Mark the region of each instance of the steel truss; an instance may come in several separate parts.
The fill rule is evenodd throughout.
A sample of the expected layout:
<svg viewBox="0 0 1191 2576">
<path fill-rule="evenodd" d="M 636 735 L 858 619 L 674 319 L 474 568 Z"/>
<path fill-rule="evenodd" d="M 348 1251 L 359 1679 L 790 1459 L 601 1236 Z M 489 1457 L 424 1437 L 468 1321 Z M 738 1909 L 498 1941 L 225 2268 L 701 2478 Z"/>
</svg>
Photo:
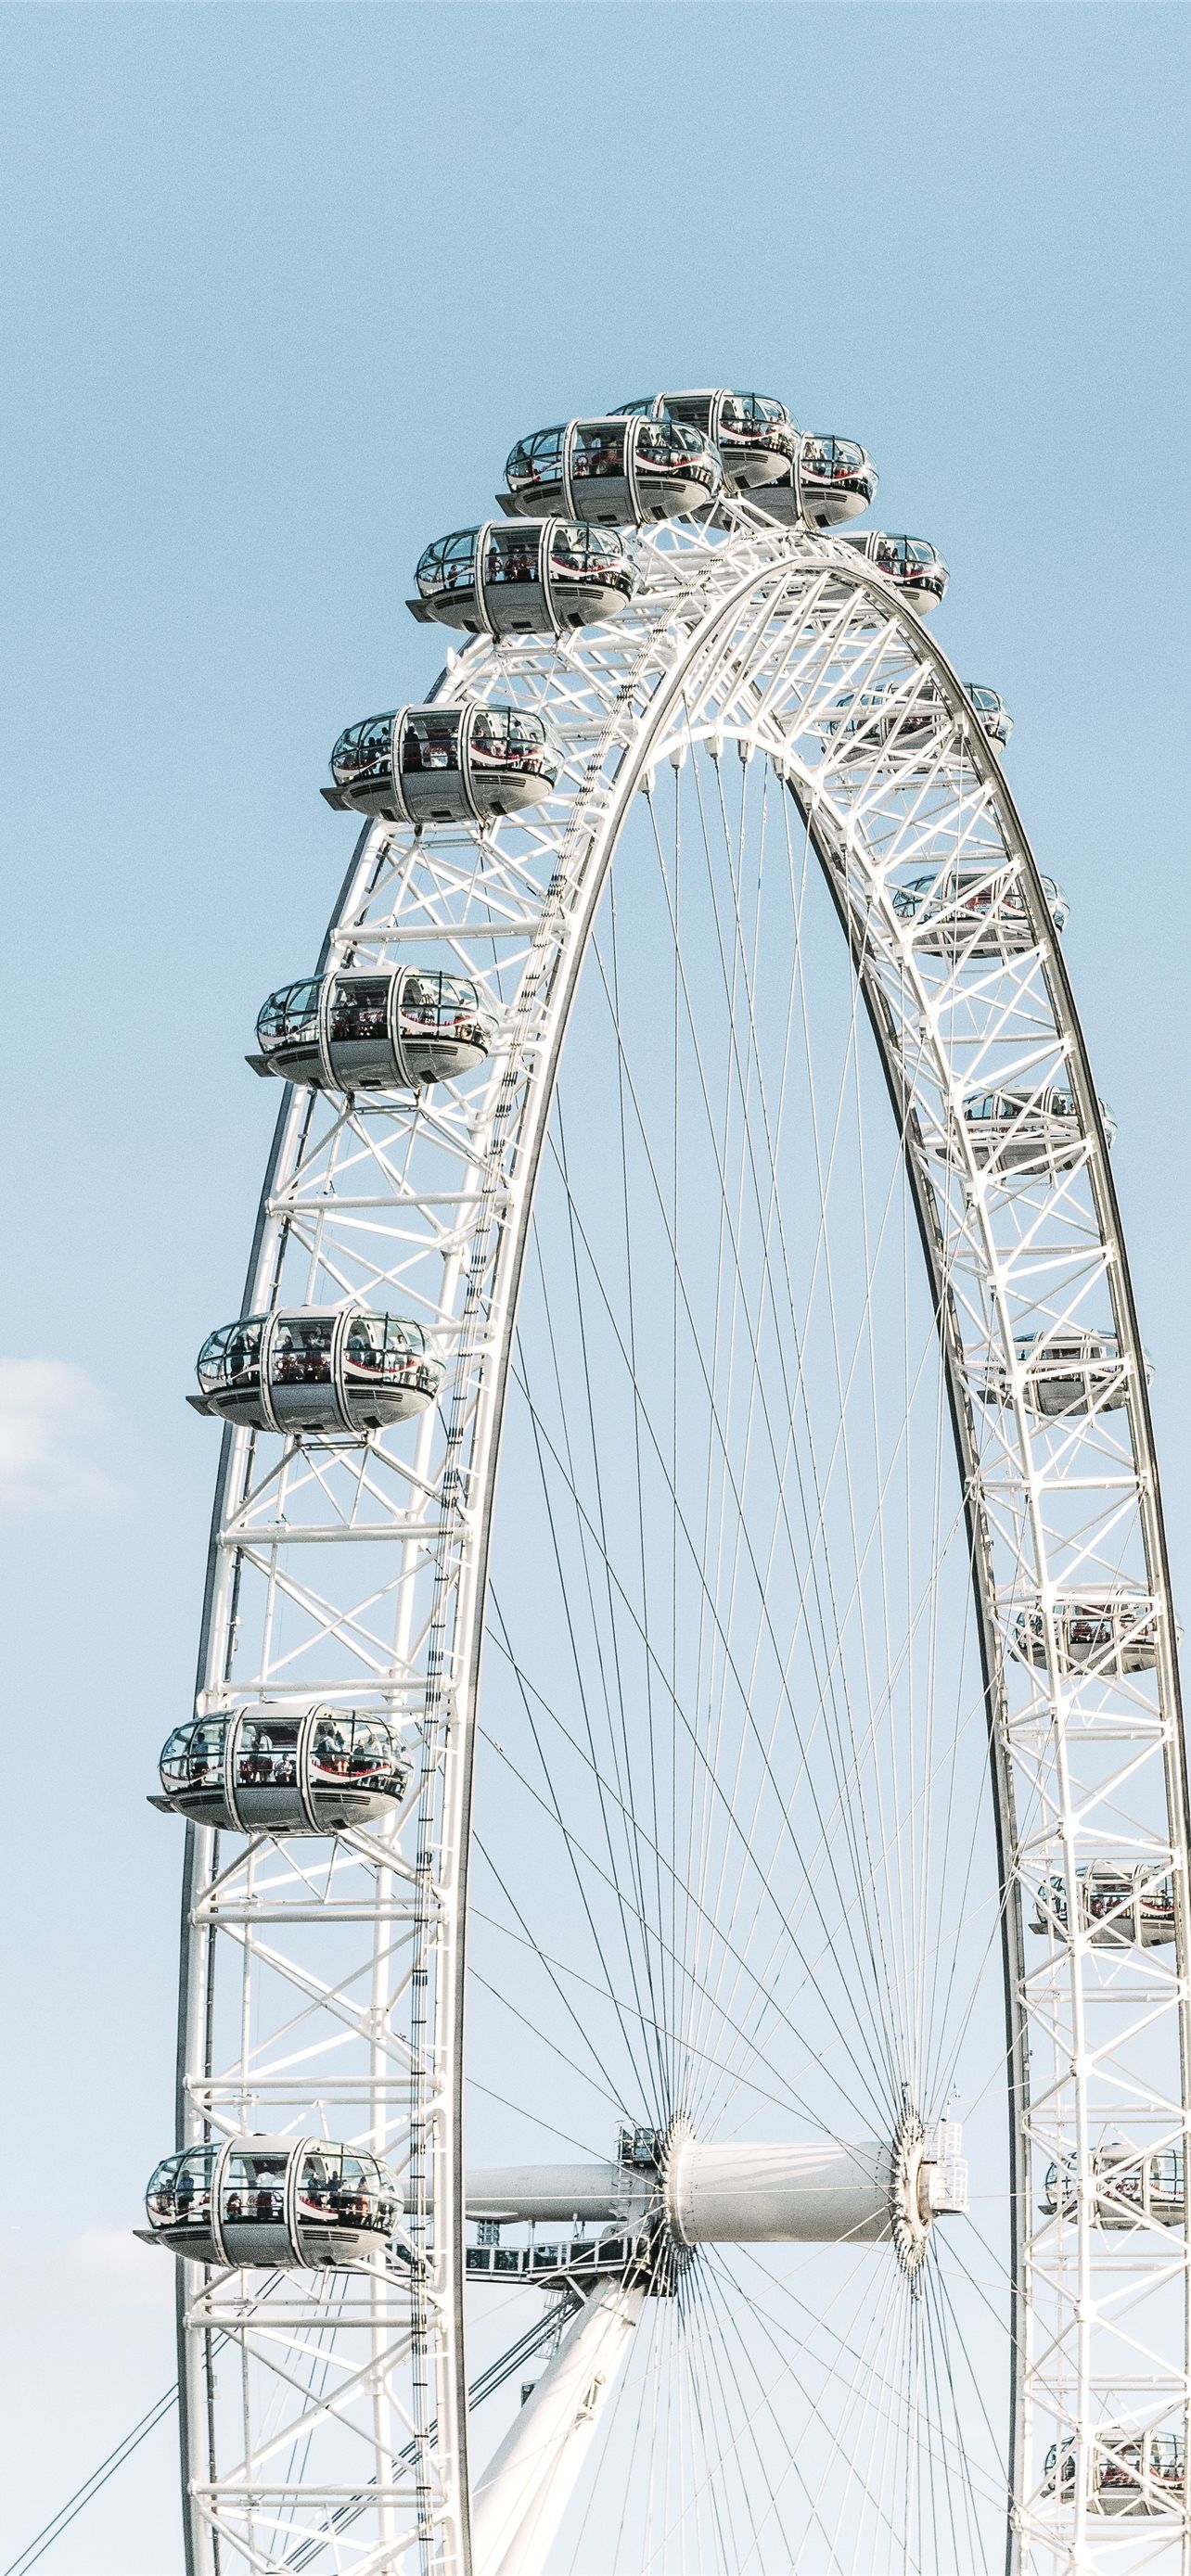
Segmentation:
<svg viewBox="0 0 1191 2576">
<path fill-rule="evenodd" d="M 631 800 L 700 745 L 714 760 L 767 760 L 803 814 L 848 942 L 898 1118 L 938 1312 L 975 1569 L 1003 1893 L 1016 2294 L 1011 2560 L 1023 2569 L 1191 2564 L 1189 2501 L 1149 2523 L 1097 2511 L 1096 2466 L 1107 2427 L 1188 2428 L 1186 2231 L 1097 2229 L 1093 2149 L 1111 2126 L 1145 2146 L 1187 2142 L 1187 1805 L 1169 1588 L 1146 1380 L 1101 1112 L 1043 887 L 998 765 L 945 658 L 887 581 L 835 540 L 781 533 L 746 504 L 639 539 L 644 587 L 616 620 L 563 639 L 478 640 L 447 666 L 438 694 L 510 701 L 543 714 L 564 761 L 546 806 L 481 828 L 369 826 L 361 837 L 327 935 L 323 963 L 451 962 L 490 996 L 499 1035 L 480 1075 L 442 1090 L 344 1098 L 287 1090 L 261 1202 L 242 1311 L 356 1301 L 417 1316 L 448 1371 L 440 1404 L 417 1423 L 358 1441 L 225 1432 L 212 1535 L 197 1708 L 204 1715 L 278 1699 L 380 1709 L 408 1726 L 421 1767 L 392 1832 L 353 1830 L 330 1842 L 227 1841 L 189 1829 L 178 2088 L 179 2144 L 253 2128 L 362 2140 L 391 2162 L 407 2215 L 391 2261 L 371 2272 L 259 2276 L 186 2270 L 179 2303 L 188 2576 L 325 2565 L 367 2576 L 415 2563 L 460 2576 L 471 2566 L 462 2305 L 462 1998 L 473 1742 L 494 1490 L 517 1297 L 555 1076 L 593 919 Z M 1027 1947 L 1040 1887 L 1075 1891 L 1091 1857 L 1174 1877 L 1178 1939 L 1163 1948 L 1104 1942 L 1074 1901 Z M 1045 1429 L 1031 1409 L 1022 1335 L 1077 1329 L 1108 1307 L 1117 1341 L 1115 1399 Z M 1154 1669 L 1073 1668 L 1063 1640 L 1064 1601 L 1133 1595 L 1157 1630 Z M 964 1107 L 990 1093 L 1037 1105 L 1059 1086 L 1073 1100 L 1068 1146 L 1010 1166 L 982 1148 Z M 946 719 L 902 746 L 897 718 L 935 691 Z M 1076 2196 L 1042 2210 L 1038 2176 L 1053 2161 L 1077 2175 Z M 1022 1616 L 1041 1620 L 1042 1662 L 1014 1654 Z M 938 886 L 934 906 L 898 909 L 897 891 L 925 877 Z M 1074 2473 L 1046 2482 L 1049 2444 L 1074 2446 Z M 882 722 L 865 730 L 854 710 L 879 698 Z M 985 1400 L 998 1370 L 1009 1401 Z"/>
</svg>

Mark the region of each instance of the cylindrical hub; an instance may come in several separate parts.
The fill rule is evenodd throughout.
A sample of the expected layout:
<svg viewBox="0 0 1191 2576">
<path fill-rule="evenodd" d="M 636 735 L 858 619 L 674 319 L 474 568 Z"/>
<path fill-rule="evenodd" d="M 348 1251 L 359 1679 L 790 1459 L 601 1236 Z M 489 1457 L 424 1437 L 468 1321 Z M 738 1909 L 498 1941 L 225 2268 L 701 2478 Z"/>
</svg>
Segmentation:
<svg viewBox="0 0 1191 2576">
<path fill-rule="evenodd" d="M 684 2243 L 822 2241 L 876 2242 L 892 2235 L 892 2159 L 889 2145 L 843 2143 L 833 2140 L 786 2144 L 705 2144 L 687 2137 L 675 2143 L 667 2162 L 667 2216 L 674 2235 Z"/>
</svg>

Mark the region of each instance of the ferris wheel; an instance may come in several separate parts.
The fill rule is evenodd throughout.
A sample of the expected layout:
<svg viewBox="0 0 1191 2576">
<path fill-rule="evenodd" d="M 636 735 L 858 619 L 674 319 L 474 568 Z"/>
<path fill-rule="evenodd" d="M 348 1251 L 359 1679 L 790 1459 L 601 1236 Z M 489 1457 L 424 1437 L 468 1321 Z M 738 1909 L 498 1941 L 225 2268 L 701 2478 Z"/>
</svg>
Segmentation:
<svg viewBox="0 0 1191 2576">
<path fill-rule="evenodd" d="M 426 549 L 412 610 L 456 635 L 427 701 L 351 725 L 335 747 L 329 801 L 361 824 L 317 966 L 270 992 L 249 1063 L 284 1087 L 239 1313 L 204 1344 L 193 1403 L 224 1423 L 195 1709 L 164 1747 L 159 1804 L 188 1818 L 175 2148 L 151 2179 L 145 2234 L 177 2255 L 187 2574 L 478 2575 L 1188 2569 L 1187 1798 L 1170 1593 L 1147 1386 L 1110 1163 L 1114 1127 L 1092 1079 L 1061 950 L 1067 898 L 1035 865 L 998 761 L 1010 724 L 995 690 L 962 686 L 922 621 L 948 577 L 924 540 L 851 530 L 878 478 L 854 441 L 800 433 L 779 401 L 724 390 L 662 393 L 519 441 L 493 518 Z"/>
</svg>

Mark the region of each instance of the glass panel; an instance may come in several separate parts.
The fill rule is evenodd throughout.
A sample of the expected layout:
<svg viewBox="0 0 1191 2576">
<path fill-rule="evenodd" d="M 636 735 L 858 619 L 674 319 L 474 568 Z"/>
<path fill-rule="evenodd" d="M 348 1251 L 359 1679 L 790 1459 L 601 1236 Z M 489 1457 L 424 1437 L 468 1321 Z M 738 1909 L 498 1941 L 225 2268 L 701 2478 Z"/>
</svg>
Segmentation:
<svg viewBox="0 0 1191 2576">
<path fill-rule="evenodd" d="M 507 528 L 492 527 L 485 542 L 483 570 L 485 582 L 490 584 L 507 583 L 527 584 L 538 581 L 539 537 L 533 528 L 512 526 Z"/>
<path fill-rule="evenodd" d="M 265 1053 L 271 1052 L 281 1045 L 315 1037 L 322 979 L 314 977 L 294 982 L 270 995 L 259 1013 L 256 1025 L 258 1042 Z"/>
<path fill-rule="evenodd" d="M 363 775 L 383 767 L 389 758 L 395 710 L 370 718 L 346 730 L 335 745 L 330 765 L 336 783 L 342 786 Z"/>
<path fill-rule="evenodd" d="M 388 1001 L 391 979 L 387 974 L 373 977 L 337 977 L 329 1015 L 330 1040 L 346 1042 L 386 1038 L 388 1022 Z"/>
<path fill-rule="evenodd" d="M 622 427 L 608 421 L 577 426 L 571 461 L 571 471 L 574 478 L 591 477 L 619 478 L 624 474 L 626 430 Z"/>
<path fill-rule="evenodd" d="M 354 1375 L 366 1375 L 370 1382 L 401 1383 L 410 1371 L 410 1365 L 425 1349 L 425 1334 L 418 1325 L 393 1315 L 353 1317 L 346 1344 L 346 1367 Z"/>
<path fill-rule="evenodd" d="M 160 1766 L 163 1779 L 170 1790 L 216 1784 L 222 1775 L 226 1720 L 197 1720 L 178 1728 L 170 1736 L 162 1752 Z"/>
<path fill-rule="evenodd" d="M 328 1315 L 308 1318 L 286 1316 L 279 1320 L 271 1363 L 271 1380 L 275 1385 L 309 1385 L 330 1383 L 331 1374 L 331 1349 L 335 1318 Z"/>
<path fill-rule="evenodd" d="M 506 462 L 506 477 L 511 486 L 549 484 L 561 480 L 561 460 L 566 425 L 560 423 L 515 444 Z"/>
<path fill-rule="evenodd" d="M 204 2145 L 164 2158 L 152 2174 L 146 2195 L 146 2207 L 151 2226 L 165 2228 L 205 2223 L 209 2216 L 211 2182 L 218 2149 L 213 2145 Z"/>
<path fill-rule="evenodd" d="M 229 2157 L 221 2186 L 220 2201 L 220 2223 L 248 2222 L 258 2225 L 280 2225 L 284 2223 L 285 2189 L 288 2154 L 283 2151 L 262 2151 L 236 2150 Z"/>
<path fill-rule="evenodd" d="M 710 394 L 666 397 L 666 413 L 672 422 L 687 425 L 705 433 L 710 420 L 713 396 Z"/>
<path fill-rule="evenodd" d="M 237 1787 L 295 1788 L 297 1784 L 297 1753 L 299 1721 L 271 1718 L 263 1720 L 244 1720 L 234 1754 L 234 1778 Z"/>
<path fill-rule="evenodd" d="M 458 770 L 461 710 L 457 708 L 417 710 L 406 715 L 401 744 L 401 768 L 403 773 Z"/>
<path fill-rule="evenodd" d="M 259 1381 L 259 1363 L 263 1318 L 245 1318 L 222 1328 L 210 1336 L 199 1355 L 197 1370 L 200 1385 L 205 1392 L 252 1389 Z"/>
<path fill-rule="evenodd" d="M 392 1731 L 385 1720 L 345 1712 L 342 1716 L 329 1713 L 316 1722 L 310 1754 L 311 1778 L 337 1782 L 350 1778 L 359 1787 L 387 1788 L 398 1769 Z"/>
<path fill-rule="evenodd" d="M 474 561 L 478 527 L 453 532 L 426 548 L 418 563 L 415 576 L 419 590 L 426 596 L 440 590 L 471 586 L 474 578 Z"/>
</svg>

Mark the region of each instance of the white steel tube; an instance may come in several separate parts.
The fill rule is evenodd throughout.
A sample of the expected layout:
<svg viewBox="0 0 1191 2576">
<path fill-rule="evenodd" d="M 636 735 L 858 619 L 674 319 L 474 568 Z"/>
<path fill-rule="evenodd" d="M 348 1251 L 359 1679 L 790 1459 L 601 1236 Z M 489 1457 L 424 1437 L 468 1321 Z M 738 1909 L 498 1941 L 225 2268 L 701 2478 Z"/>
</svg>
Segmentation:
<svg viewBox="0 0 1191 2576">
<path fill-rule="evenodd" d="M 495 2454 L 472 2499 L 472 2563 L 475 2576 L 540 2576 L 586 2457 L 598 2422 L 612 2392 L 644 2303 L 645 2289 L 615 2282 L 594 2293 L 572 2325 Z"/>
</svg>

